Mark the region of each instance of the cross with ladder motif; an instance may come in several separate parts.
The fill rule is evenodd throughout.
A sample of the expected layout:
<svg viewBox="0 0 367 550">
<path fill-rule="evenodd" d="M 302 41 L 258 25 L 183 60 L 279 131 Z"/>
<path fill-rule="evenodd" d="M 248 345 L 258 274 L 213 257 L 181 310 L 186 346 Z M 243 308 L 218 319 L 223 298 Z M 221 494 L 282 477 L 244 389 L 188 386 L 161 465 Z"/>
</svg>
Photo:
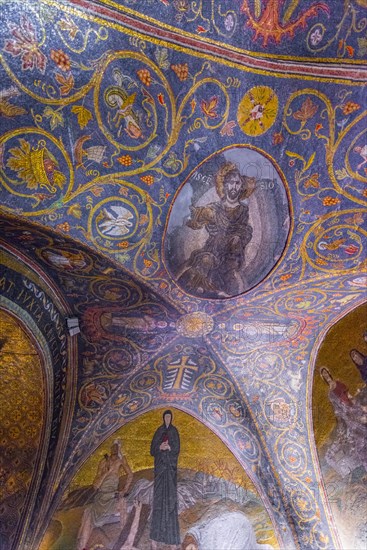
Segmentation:
<svg viewBox="0 0 367 550">
<path fill-rule="evenodd" d="M 188 364 L 189 356 L 183 356 L 176 364 L 174 363 L 167 365 L 167 371 L 172 371 L 172 373 L 167 373 L 167 380 L 165 384 L 164 384 L 166 388 L 175 389 L 179 389 L 182 387 L 186 390 L 185 386 L 188 386 L 191 380 L 192 376 L 195 371 L 198 371 L 198 367 L 196 365 Z"/>
</svg>

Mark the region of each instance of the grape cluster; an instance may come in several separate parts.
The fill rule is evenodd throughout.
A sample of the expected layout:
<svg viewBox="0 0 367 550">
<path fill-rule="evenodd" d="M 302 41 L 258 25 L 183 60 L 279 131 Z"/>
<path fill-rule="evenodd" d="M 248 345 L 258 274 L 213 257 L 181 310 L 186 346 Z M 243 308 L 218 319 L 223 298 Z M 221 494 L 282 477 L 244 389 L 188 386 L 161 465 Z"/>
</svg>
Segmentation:
<svg viewBox="0 0 367 550">
<path fill-rule="evenodd" d="M 123 155 L 119 157 L 118 156 L 117 160 L 121 165 L 126 166 L 130 166 L 132 163 L 132 157 L 129 155 Z"/>
<path fill-rule="evenodd" d="M 142 176 L 140 179 L 145 183 L 148 185 L 152 185 L 154 182 L 154 177 L 150 175 L 146 175 L 148 176 Z"/>
<path fill-rule="evenodd" d="M 61 70 L 65 72 L 69 71 L 71 66 L 70 63 L 70 59 L 68 55 L 61 50 L 54 50 L 52 49 L 50 53 L 51 58 Z"/>
<path fill-rule="evenodd" d="M 175 73 L 181 82 L 187 79 L 188 75 L 188 64 L 186 63 L 182 64 L 171 65 L 171 68 Z"/>
<path fill-rule="evenodd" d="M 137 74 L 139 78 L 142 82 L 144 84 L 149 87 L 152 81 L 151 75 L 148 69 L 141 69 L 137 71 Z"/>
<path fill-rule="evenodd" d="M 360 105 L 354 102 L 350 101 L 346 103 L 345 103 L 342 110 L 343 110 L 343 114 L 347 115 L 359 109 L 360 109 Z"/>
<path fill-rule="evenodd" d="M 326 206 L 333 206 L 339 203 L 340 203 L 340 199 L 335 197 L 327 196 L 323 199 L 323 205 Z"/>
</svg>

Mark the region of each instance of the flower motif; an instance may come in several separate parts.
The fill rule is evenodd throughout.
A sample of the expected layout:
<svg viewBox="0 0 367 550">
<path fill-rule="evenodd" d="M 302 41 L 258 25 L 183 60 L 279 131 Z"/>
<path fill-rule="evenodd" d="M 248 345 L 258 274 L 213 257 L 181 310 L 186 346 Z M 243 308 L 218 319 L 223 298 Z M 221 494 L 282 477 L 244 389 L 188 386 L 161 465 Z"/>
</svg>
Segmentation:
<svg viewBox="0 0 367 550">
<path fill-rule="evenodd" d="M 62 31 L 68 32 L 70 40 L 74 40 L 79 30 L 78 26 L 72 20 L 66 16 L 65 19 L 61 19 L 59 22 L 59 26 Z"/>
<path fill-rule="evenodd" d="M 264 86 L 258 86 L 249 90 L 242 99 L 239 104 L 237 115 L 238 124 L 244 133 L 251 136 L 257 136 L 265 133 L 274 123 L 278 109 L 278 99 L 275 93 L 270 87 Z"/>
<path fill-rule="evenodd" d="M 20 22 L 19 26 L 11 22 L 8 23 L 8 27 L 14 39 L 7 39 L 3 50 L 16 57 L 20 56 L 22 63 L 22 70 L 32 70 L 36 67 L 43 75 L 45 72 L 47 58 L 40 50 L 38 46 L 34 27 L 31 22 L 26 16 L 22 16 Z"/>
<path fill-rule="evenodd" d="M 229 33 L 233 28 L 235 23 L 233 15 L 234 14 L 228 13 L 226 17 L 225 16 L 224 24 L 225 28 Z"/>
<path fill-rule="evenodd" d="M 188 11 L 189 7 L 189 5 L 188 0 L 174 0 L 174 7 L 175 7 L 177 11 L 184 12 Z"/>
<path fill-rule="evenodd" d="M 320 30 L 320 28 L 316 28 L 314 32 L 310 35 L 310 41 L 312 45 L 312 46 L 316 46 L 322 39 L 322 34 Z"/>
<path fill-rule="evenodd" d="M 164 95 L 161 93 L 159 93 L 157 97 L 158 97 L 159 104 L 160 103 L 163 107 L 165 104 Z"/>
</svg>

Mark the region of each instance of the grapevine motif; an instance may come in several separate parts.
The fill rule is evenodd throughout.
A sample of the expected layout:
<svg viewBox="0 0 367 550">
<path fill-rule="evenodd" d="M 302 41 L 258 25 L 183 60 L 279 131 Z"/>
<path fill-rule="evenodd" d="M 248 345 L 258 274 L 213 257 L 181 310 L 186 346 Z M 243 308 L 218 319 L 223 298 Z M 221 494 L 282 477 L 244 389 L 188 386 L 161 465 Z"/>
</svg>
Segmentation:
<svg viewBox="0 0 367 550">
<path fill-rule="evenodd" d="M 53 184 L 44 180 L 45 192 L 32 193 L 33 206 L 27 215 L 44 214 L 52 221 L 61 220 L 56 226 L 67 233 L 74 227 L 103 250 L 114 253 L 117 260 L 124 264 L 136 252 L 134 265 L 143 277 L 151 277 L 158 271 L 159 261 L 156 251 L 156 243 L 150 242 L 153 236 L 153 213 L 156 219 L 155 225 L 159 224 L 160 215 L 169 195 L 161 189 L 158 200 L 148 193 L 164 177 L 169 178 L 176 177 L 186 168 L 190 149 L 200 137 L 193 135 L 203 124 L 207 129 L 219 127 L 228 118 L 229 100 L 227 87 L 218 80 L 205 75 L 212 69 L 206 62 L 195 75 L 190 75 L 188 63 L 169 63 L 164 49 L 157 54 L 158 66 L 142 53 L 125 51 L 105 54 L 83 70 L 87 73 L 93 70 L 93 77 L 76 91 L 76 76 L 74 70 L 79 65 L 76 56 L 78 48 L 65 49 L 55 46 L 50 49 L 49 60 L 58 88 L 37 81 L 36 85 L 47 93 L 47 99 L 39 97 L 29 90 L 30 95 L 47 105 L 42 109 L 31 108 L 32 119 L 41 133 L 63 129 L 70 116 L 74 119 L 80 131 L 73 144 L 73 156 L 77 162 L 73 168 L 62 142 L 56 142 L 69 167 L 68 187 L 58 171 L 58 158 L 48 162 Z M 192 78 L 193 85 L 183 98 L 176 99 L 164 72 L 171 70 L 182 83 Z M 79 36 L 80 29 L 72 19 L 64 17 L 58 23 L 59 32 L 73 40 Z M 3 155 L 8 168 L 13 167 L 28 186 L 33 185 L 24 171 L 19 170 L 15 160 L 11 160 L 8 144 L 4 135 L 2 139 Z M 109 209 L 98 207 L 98 199 L 111 184 L 117 192 L 117 203 Z M 219 107 L 213 109 L 205 96 L 200 100 L 199 95 L 210 84 Z M 191 134 L 183 144 L 182 158 L 172 149 L 184 132 Z M 23 199 L 26 195 L 13 189 L 14 183 L 6 183 L 7 175 L 2 174 L 2 180 L 10 193 Z M 86 211 L 90 213 L 87 232 L 78 222 Z M 137 214 L 137 204 L 130 211 L 129 206 L 135 201 L 146 205 L 146 212 Z M 24 161 L 33 166 L 31 149 L 23 152 Z M 102 138 L 92 133 L 90 127 L 96 119 Z M 134 60 L 138 67 L 128 72 L 123 62 Z M 158 127 L 161 123 L 164 129 L 166 144 L 158 136 Z M 197 110 L 193 107 L 199 102 L 202 106 L 203 117 L 195 117 Z M 62 224 L 62 209 L 73 218 Z M 74 187 L 74 177 L 85 180 Z M 90 100 L 90 92 L 94 87 L 94 106 Z M 112 181 L 104 172 L 115 171 Z M 50 149 L 43 148 L 46 157 L 51 155 Z M 103 33 L 98 31 L 100 41 L 106 38 Z M 40 210 L 33 207 L 43 204 Z"/>
</svg>

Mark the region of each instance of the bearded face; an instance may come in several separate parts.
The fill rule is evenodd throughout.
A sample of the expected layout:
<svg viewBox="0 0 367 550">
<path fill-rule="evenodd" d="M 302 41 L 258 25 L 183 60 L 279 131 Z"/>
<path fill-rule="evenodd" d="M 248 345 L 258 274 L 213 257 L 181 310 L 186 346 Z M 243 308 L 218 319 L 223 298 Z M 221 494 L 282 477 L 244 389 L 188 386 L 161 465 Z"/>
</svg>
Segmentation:
<svg viewBox="0 0 367 550">
<path fill-rule="evenodd" d="M 224 191 L 228 199 L 232 201 L 238 200 L 242 192 L 243 186 L 243 182 L 241 177 L 238 172 L 232 172 L 227 175 L 224 184 Z"/>
</svg>

